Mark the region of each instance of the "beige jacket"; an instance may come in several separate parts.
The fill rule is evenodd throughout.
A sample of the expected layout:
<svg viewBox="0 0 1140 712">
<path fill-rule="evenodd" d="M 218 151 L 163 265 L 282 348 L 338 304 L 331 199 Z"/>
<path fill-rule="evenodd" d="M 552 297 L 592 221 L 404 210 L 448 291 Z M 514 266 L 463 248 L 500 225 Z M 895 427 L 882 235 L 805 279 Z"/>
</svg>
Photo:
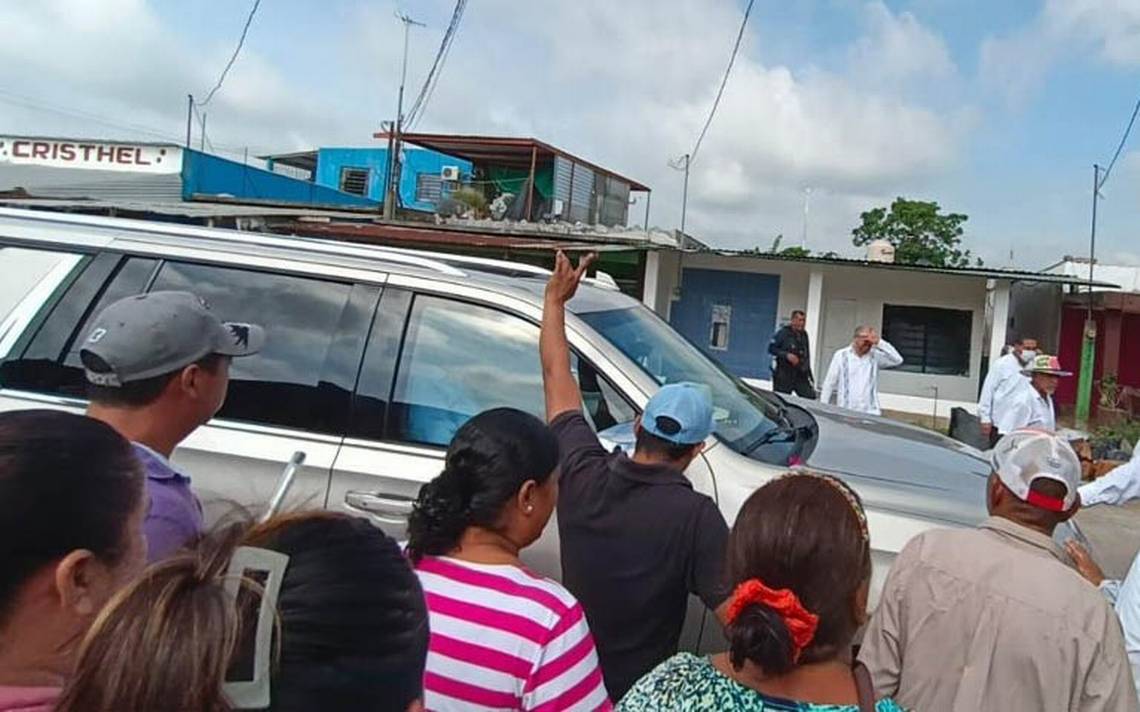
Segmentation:
<svg viewBox="0 0 1140 712">
<path fill-rule="evenodd" d="M 1002 712 L 1137 711 L 1138 704 L 1119 622 L 1102 594 L 1066 564 L 1062 551 L 1048 537 L 1004 519 L 992 517 L 974 530 L 932 530 L 914 538 L 900 553 L 885 584 L 880 603 L 864 637 L 860 659 L 870 670 L 879 696 L 892 696 L 903 707 L 921 712 Z"/>
</svg>

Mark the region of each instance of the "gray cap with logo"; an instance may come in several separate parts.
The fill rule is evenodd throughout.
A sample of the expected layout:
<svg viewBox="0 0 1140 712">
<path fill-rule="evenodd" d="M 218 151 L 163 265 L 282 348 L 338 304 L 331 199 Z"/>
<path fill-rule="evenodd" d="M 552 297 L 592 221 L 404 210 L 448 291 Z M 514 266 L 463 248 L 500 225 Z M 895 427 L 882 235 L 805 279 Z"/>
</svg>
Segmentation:
<svg viewBox="0 0 1140 712">
<path fill-rule="evenodd" d="M 234 357 L 253 355 L 261 349 L 266 339 L 263 328 L 254 324 L 222 322 L 199 297 L 187 292 L 160 291 L 126 298 L 112 304 L 100 313 L 79 350 L 88 381 L 98 386 L 115 387 L 175 372 L 213 354 Z"/>
</svg>

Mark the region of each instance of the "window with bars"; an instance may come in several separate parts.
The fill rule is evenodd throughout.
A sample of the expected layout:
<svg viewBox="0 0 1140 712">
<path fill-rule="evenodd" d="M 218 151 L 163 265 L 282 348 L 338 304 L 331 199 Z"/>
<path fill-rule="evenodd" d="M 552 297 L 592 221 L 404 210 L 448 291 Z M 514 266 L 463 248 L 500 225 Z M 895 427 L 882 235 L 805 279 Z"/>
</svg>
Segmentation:
<svg viewBox="0 0 1140 712">
<path fill-rule="evenodd" d="M 340 190 L 343 192 L 363 196 L 368 196 L 370 172 L 367 168 L 361 168 L 345 167 L 341 169 L 340 180 Z"/>
<path fill-rule="evenodd" d="M 416 201 L 437 204 L 441 201 L 443 181 L 440 175 L 435 173 L 418 173 L 416 179 Z"/>
<path fill-rule="evenodd" d="M 939 375 L 969 376 L 973 313 L 969 311 L 927 307 L 883 305 L 883 337 L 893 345 L 904 358 L 904 364 L 896 370 Z"/>
</svg>

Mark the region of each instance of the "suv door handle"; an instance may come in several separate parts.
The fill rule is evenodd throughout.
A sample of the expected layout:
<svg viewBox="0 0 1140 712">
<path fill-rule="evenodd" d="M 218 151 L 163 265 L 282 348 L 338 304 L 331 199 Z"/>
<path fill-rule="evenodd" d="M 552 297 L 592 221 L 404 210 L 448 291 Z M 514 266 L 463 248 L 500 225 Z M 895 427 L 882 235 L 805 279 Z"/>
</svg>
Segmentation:
<svg viewBox="0 0 1140 712">
<path fill-rule="evenodd" d="M 381 522 L 396 525 L 404 525 L 412 511 L 414 500 L 409 498 L 398 496 L 386 496 L 371 492 L 357 491 L 348 491 L 345 495 L 344 502 L 348 508 L 370 514 Z"/>
</svg>

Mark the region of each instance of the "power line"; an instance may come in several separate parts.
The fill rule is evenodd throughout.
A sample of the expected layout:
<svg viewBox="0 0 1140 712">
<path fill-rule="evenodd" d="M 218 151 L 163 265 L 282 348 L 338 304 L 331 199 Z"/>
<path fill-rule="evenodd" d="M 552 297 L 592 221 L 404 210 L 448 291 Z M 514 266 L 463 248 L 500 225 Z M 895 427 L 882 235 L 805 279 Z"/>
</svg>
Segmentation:
<svg viewBox="0 0 1140 712">
<path fill-rule="evenodd" d="M 242 48 L 252 21 L 258 9 L 261 0 L 254 0 L 251 10 L 246 20 L 237 45 L 232 55 L 220 75 L 215 85 L 207 95 L 204 101 L 200 102 L 199 106 L 204 107 L 208 105 L 216 93 L 221 87 L 228 73 L 236 61 Z"/>
<path fill-rule="evenodd" d="M 460 23 L 466 6 L 466 0 L 457 0 L 449 25 L 445 32 L 435 58 L 418 96 L 406 118 L 406 123 L 410 128 L 422 115 L 438 81 L 440 75 L 451 45 Z"/>
<path fill-rule="evenodd" d="M 1104 174 L 1097 187 L 1098 192 L 1100 188 L 1102 188 L 1107 181 L 1112 171 L 1114 166 L 1122 152 L 1132 129 L 1140 112 L 1140 99 L 1138 99 L 1124 133 L 1118 146 L 1107 168 L 1105 169 Z"/>
<path fill-rule="evenodd" d="M 185 138 L 151 127 L 113 119 L 80 109 L 66 108 L 47 102 L 22 95 L 0 88 L 0 102 L 21 107 L 35 111 L 54 114 L 69 118 L 77 119 L 132 133 L 150 138 L 181 145 Z M 257 153 L 270 153 L 273 149 L 263 146 L 214 145 L 207 135 L 206 144 L 213 150 L 234 155 L 244 155 L 246 149 Z"/>
<path fill-rule="evenodd" d="M 37 111 L 51 113 L 71 118 L 76 118 L 110 127 L 171 141 L 179 141 L 172 134 L 148 127 L 128 123 L 110 119 L 97 114 L 76 109 L 62 107 L 11 92 L 0 88 L 0 102 L 6 103 Z"/>
<path fill-rule="evenodd" d="M 691 152 L 686 162 L 686 166 L 696 158 L 702 143 L 716 113 L 740 47 L 746 26 L 753 8 L 754 0 L 749 0 L 730 58 L 715 99 L 707 119 Z"/>
</svg>

